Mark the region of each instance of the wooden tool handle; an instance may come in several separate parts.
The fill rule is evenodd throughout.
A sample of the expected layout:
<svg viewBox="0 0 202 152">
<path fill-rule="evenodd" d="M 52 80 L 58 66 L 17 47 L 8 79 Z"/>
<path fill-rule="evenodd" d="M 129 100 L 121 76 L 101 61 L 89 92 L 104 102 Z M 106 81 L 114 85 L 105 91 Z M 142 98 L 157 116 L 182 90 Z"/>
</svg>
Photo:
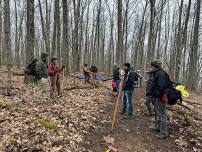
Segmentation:
<svg viewBox="0 0 202 152">
<path fill-rule="evenodd" d="M 120 85 L 120 91 L 118 95 L 118 98 L 117 98 L 114 111 L 112 123 L 112 129 L 116 128 L 115 127 L 116 115 L 117 115 L 118 107 L 119 102 L 122 96 L 122 91 L 123 93 L 122 89 L 123 85 L 123 80 L 121 80 Z"/>
</svg>

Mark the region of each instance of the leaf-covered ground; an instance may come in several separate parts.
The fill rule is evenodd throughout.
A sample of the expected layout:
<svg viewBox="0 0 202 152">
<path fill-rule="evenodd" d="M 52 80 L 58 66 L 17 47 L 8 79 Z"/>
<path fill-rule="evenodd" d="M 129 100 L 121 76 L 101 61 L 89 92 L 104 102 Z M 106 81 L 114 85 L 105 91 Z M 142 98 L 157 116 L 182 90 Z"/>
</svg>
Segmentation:
<svg viewBox="0 0 202 152">
<path fill-rule="evenodd" d="M 183 103 L 185 107 L 179 106 L 169 107 L 170 123 L 169 131 L 172 137 L 163 141 L 154 137 L 156 133 L 150 130 L 148 126 L 154 123 L 154 118 L 144 116 L 145 108 L 144 90 L 143 88 L 136 91 L 134 100 L 135 104 L 135 117 L 131 120 L 126 120 L 118 115 L 117 129 L 111 132 L 111 118 L 113 111 L 116 98 L 111 96 L 110 82 L 101 83 L 95 89 L 91 84 L 86 84 L 81 80 L 76 80 L 71 77 L 65 78 L 64 93 L 62 97 L 55 100 L 42 98 L 36 95 L 35 90 L 35 86 L 25 86 L 23 83 L 23 77 L 12 76 L 13 84 L 12 96 L 4 96 L 5 76 L 7 75 L 1 71 L 0 74 L 0 151 L 5 152 L 24 152 L 28 151 L 49 152 L 99 152 L 106 151 L 106 141 L 110 136 L 114 141 L 113 146 L 121 152 L 152 151 L 198 151 L 202 150 L 202 134 L 201 121 L 202 94 L 192 93 L 189 99 Z"/>
</svg>

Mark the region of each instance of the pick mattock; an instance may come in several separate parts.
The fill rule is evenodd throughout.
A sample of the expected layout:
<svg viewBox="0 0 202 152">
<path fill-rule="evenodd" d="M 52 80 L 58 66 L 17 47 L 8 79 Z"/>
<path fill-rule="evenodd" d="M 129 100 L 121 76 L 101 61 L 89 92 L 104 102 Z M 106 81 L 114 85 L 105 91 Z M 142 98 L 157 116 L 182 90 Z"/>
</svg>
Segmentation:
<svg viewBox="0 0 202 152">
<path fill-rule="evenodd" d="M 120 87 L 119 91 L 120 89 L 118 96 L 118 98 L 117 98 L 114 111 L 112 123 L 112 129 L 116 128 L 115 127 L 116 118 L 118 109 L 119 102 L 122 96 L 123 91 L 122 90 L 123 84 L 123 80 L 122 79 L 120 83 Z"/>
</svg>

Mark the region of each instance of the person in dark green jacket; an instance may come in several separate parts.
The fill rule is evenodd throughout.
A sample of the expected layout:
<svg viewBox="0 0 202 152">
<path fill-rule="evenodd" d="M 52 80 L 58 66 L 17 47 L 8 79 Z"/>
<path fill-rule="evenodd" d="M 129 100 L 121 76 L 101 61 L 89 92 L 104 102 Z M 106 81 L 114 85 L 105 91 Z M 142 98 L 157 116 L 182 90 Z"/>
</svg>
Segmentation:
<svg viewBox="0 0 202 152">
<path fill-rule="evenodd" d="M 48 54 L 46 53 L 42 53 L 41 55 L 41 59 L 37 65 L 36 67 L 36 71 L 38 80 L 38 94 L 40 97 L 45 96 L 47 96 L 47 91 L 48 75 Z"/>
</svg>

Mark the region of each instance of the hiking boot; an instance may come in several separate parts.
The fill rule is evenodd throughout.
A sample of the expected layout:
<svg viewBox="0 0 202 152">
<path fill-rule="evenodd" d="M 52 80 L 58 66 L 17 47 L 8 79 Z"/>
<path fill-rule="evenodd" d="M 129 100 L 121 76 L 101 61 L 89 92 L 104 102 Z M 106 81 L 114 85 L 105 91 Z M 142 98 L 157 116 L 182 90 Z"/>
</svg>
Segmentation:
<svg viewBox="0 0 202 152">
<path fill-rule="evenodd" d="M 159 131 L 160 133 L 160 128 L 153 126 L 149 126 L 150 129 L 158 133 Z"/>
<path fill-rule="evenodd" d="M 155 136 L 159 139 L 166 139 L 170 136 L 167 134 L 160 134 Z"/>
<path fill-rule="evenodd" d="M 121 115 L 125 115 L 127 113 L 122 111 L 118 113 Z"/>
</svg>

